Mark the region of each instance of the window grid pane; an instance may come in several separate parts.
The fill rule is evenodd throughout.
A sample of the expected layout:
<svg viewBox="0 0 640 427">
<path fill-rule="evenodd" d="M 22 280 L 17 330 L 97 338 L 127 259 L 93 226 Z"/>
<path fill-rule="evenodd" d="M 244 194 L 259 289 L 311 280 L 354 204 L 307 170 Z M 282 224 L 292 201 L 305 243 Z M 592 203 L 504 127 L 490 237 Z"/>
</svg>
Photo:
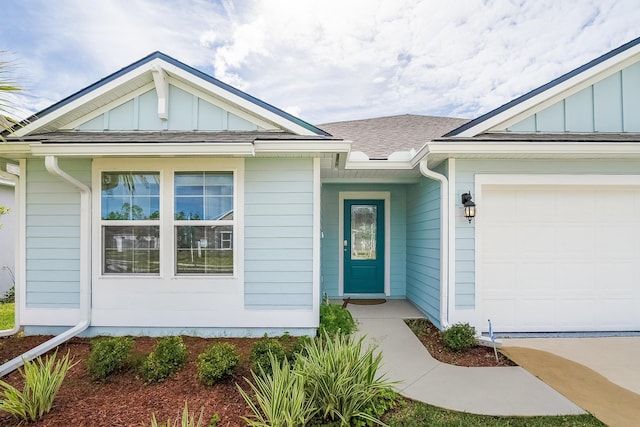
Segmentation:
<svg viewBox="0 0 640 427">
<path fill-rule="evenodd" d="M 101 216 L 103 220 L 140 220 L 159 219 L 160 203 L 160 196 L 159 173 L 155 172 L 102 172 L 101 183 Z"/>
<path fill-rule="evenodd" d="M 103 260 L 103 274 L 148 274 L 155 275 L 159 274 L 159 251 L 160 243 L 158 226 L 103 226 L 103 243 L 104 247 Z"/>
<path fill-rule="evenodd" d="M 175 188 L 174 209 L 174 220 L 214 220 L 233 219 L 233 172 L 220 173 L 206 172 L 180 172 L 175 174 L 174 181 Z"/>
<path fill-rule="evenodd" d="M 229 275 L 233 274 L 233 226 L 222 225 L 212 226 L 175 226 L 176 240 L 176 274 L 212 274 Z"/>
</svg>

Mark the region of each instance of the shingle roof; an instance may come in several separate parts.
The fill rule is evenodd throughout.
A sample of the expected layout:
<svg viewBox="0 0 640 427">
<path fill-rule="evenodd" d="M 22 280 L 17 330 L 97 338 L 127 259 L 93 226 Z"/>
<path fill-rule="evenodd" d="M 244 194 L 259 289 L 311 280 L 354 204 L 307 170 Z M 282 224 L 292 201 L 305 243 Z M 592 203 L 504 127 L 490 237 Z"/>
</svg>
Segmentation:
<svg viewBox="0 0 640 427">
<path fill-rule="evenodd" d="M 407 151 L 412 149 L 419 150 L 424 144 L 433 139 L 441 136 L 467 122 L 467 119 L 429 116 L 407 114 L 403 115 L 322 124 L 317 126 L 337 137 L 353 141 L 352 150 L 361 151 L 368 155 L 370 159 L 387 159 L 392 152 Z"/>
<path fill-rule="evenodd" d="M 318 135 L 311 136 L 299 135 L 288 132 L 271 132 L 267 131 L 259 132 L 221 132 L 169 131 L 147 132 L 137 131 L 135 132 L 57 132 L 37 134 L 19 138 L 20 141 L 27 142 L 56 143 L 248 143 L 258 140 L 289 140 L 304 141 L 339 140 L 339 138 Z M 8 140 L 13 140 L 10 136 Z"/>
</svg>

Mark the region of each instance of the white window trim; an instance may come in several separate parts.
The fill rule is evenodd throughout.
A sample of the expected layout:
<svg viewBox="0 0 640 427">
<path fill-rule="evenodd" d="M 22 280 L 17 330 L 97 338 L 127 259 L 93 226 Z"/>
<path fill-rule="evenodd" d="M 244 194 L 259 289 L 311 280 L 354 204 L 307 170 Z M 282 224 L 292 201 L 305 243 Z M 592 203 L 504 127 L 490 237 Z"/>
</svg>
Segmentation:
<svg viewBox="0 0 640 427">
<path fill-rule="evenodd" d="M 92 174 L 93 198 L 92 220 L 93 226 L 93 278 L 102 282 L 115 281 L 152 282 L 178 280 L 185 281 L 227 282 L 232 281 L 242 283 L 244 266 L 244 159 L 190 158 L 175 158 L 159 159 L 139 158 L 122 159 L 100 158 L 93 160 Z M 173 172 L 191 172 L 189 171 L 233 172 L 234 182 L 234 220 L 224 220 L 234 227 L 233 248 L 234 254 L 233 275 L 228 275 L 176 275 L 175 258 L 175 222 L 173 218 L 174 192 Z M 140 274 L 127 274 L 119 275 L 102 273 L 103 254 L 102 244 L 101 195 L 101 172 L 137 171 L 138 170 L 148 172 L 156 171 L 160 172 L 160 218 L 158 222 L 160 229 L 160 275 Z"/>
</svg>

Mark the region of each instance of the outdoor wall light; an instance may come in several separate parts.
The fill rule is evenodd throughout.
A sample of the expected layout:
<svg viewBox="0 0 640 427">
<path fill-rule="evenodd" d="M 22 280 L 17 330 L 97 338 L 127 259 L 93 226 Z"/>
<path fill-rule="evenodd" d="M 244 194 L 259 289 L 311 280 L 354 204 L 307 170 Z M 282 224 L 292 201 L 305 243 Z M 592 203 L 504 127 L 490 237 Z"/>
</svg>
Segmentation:
<svg viewBox="0 0 640 427">
<path fill-rule="evenodd" d="M 471 221 L 475 216 L 476 212 L 475 208 L 475 204 L 472 200 L 472 196 L 470 192 L 462 194 L 461 198 L 462 204 L 464 208 L 464 217 L 468 219 L 469 223 L 471 223 Z"/>
</svg>

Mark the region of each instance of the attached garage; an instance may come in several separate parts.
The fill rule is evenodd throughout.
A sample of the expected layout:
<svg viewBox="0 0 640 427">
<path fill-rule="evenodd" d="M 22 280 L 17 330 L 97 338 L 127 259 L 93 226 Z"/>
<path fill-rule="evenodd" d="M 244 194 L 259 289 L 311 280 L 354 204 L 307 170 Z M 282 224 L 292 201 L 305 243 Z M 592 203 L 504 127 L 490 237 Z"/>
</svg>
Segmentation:
<svg viewBox="0 0 640 427">
<path fill-rule="evenodd" d="M 509 332 L 596 331 L 640 331 L 640 176 L 604 175 L 476 175 L 476 185 L 478 212 L 476 227 L 476 291 L 478 307 L 485 319 L 491 319 L 496 331 Z"/>
</svg>

